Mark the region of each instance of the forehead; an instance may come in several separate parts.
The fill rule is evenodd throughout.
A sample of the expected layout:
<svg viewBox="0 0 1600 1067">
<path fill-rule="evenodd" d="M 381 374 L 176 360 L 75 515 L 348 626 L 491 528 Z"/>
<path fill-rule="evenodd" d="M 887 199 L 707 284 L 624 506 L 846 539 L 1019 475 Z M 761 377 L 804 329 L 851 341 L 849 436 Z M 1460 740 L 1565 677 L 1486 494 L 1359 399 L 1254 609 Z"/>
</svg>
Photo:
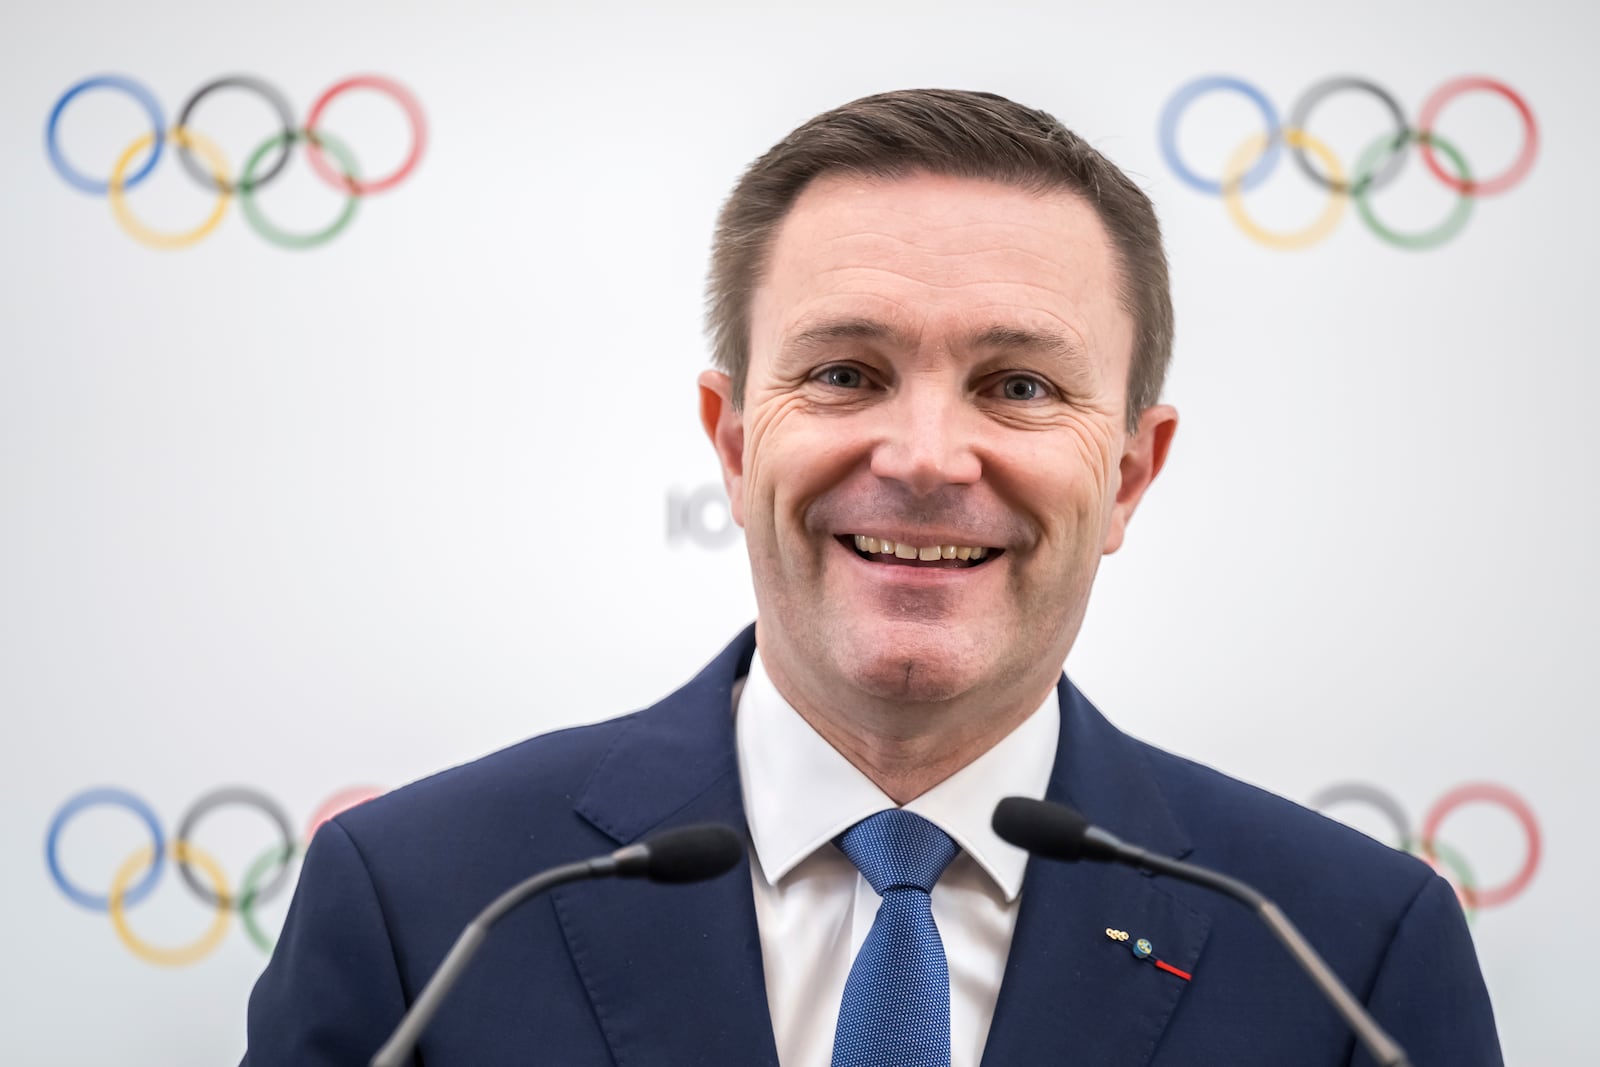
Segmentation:
<svg viewBox="0 0 1600 1067">
<path fill-rule="evenodd" d="M 1134 327 L 1121 302 L 1117 258 L 1104 226 L 1086 199 L 1068 191 L 1037 192 L 994 181 L 919 173 L 890 179 L 841 174 L 819 177 L 801 194 L 772 241 L 766 272 L 752 302 L 752 353 L 771 352 L 788 337 L 837 318 L 881 321 L 896 333 L 928 340 L 995 327 L 1066 333 L 1110 371 L 1127 368 Z"/>
</svg>

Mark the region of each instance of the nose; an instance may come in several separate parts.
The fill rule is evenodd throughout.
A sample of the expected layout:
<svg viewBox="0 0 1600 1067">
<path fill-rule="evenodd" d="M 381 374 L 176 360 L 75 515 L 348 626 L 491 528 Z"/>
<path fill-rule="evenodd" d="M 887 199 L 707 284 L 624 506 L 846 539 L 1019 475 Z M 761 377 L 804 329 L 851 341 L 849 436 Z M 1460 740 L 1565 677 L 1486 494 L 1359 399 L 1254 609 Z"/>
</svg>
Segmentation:
<svg viewBox="0 0 1600 1067">
<path fill-rule="evenodd" d="M 873 451 L 870 468 L 874 476 L 902 483 L 919 495 L 931 494 L 947 486 L 971 484 L 980 480 L 982 465 L 975 449 L 976 413 L 957 391 L 931 381 L 905 384 L 880 410 L 885 422 Z"/>
</svg>

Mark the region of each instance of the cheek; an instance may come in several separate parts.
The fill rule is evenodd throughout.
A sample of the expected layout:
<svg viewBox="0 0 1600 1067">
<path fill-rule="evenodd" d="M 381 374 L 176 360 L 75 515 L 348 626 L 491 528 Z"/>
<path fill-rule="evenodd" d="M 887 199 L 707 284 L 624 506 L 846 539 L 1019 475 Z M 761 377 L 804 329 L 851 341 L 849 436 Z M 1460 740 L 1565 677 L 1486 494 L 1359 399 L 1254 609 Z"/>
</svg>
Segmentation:
<svg viewBox="0 0 1600 1067">
<path fill-rule="evenodd" d="M 1112 458 L 1113 435 L 1092 424 L 1074 424 L 1053 432 L 1007 464 L 1006 479 L 1013 485 L 1017 501 L 1035 516 L 1046 542 L 1060 540 L 1075 544 L 1087 534 L 1095 535 L 1108 514 L 1115 492 L 1116 465 Z"/>
<path fill-rule="evenodd" d="M 793 397 L 770 402 L 746 417 L 747 440 L 743 488 L 749 518 L 761 524 L 783 528 L 803 522 L 806 507 L 820 495 L 838 484 L 853 469 L 860 450 L 845 420 L 808 417 L 805 403 Z"/>
<path fill-rule="evenodd" d="M 831 462 L 827 435 L 795 431 L 810 420 L 777 418 L 766 424 L 753 462 L 747 464 L 743 494 L 746 505 L 745 539 L 760 610 L 782 614 L 794 626 L 801 625 L 800 619 L 819 615 L 816 593 L 828 570 L 828 560 L 835 545 L 810 521 L 817 512 L 816 503 L 847 477 L 849 466 Z"/>
</svg>

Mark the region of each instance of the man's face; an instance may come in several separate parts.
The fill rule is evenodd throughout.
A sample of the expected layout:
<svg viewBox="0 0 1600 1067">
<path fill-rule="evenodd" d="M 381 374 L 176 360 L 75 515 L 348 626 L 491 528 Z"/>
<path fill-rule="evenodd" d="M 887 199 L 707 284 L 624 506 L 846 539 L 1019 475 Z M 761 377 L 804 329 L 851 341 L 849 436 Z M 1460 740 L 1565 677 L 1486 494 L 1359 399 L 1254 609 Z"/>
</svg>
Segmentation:
<svg viewBox="0 0 1600 1067">
<path fill-rule="evenodd" d="M 710 371 L 702 379 L 702 413 L 722 460 L 735 518 L 745 530 L 758 605 L 758 639 L 764 659 L 810 700 L 952 701 L 979 691 L 996 696 L 1030 693 L 1054 679 L 1080 627 L 1099 557 L 1120 545 L 1125 522 L 1162 461 L 1176 419 L 1170 408 L 1151 408 L 1134 438 L 1125 434 L 1125 398 L 1135 327 L 1119 301 L 1115 253 L 1093 207 L 1072 193 L 1039 194 L 986 181 L 921 174 L 890 180 L 834 175 L 817 179 L 801 196 L 774 238 L 768 271 L 752 302 L 751 356 L 743 412 L 733 413 L 727 377 Z"/>
</svg>

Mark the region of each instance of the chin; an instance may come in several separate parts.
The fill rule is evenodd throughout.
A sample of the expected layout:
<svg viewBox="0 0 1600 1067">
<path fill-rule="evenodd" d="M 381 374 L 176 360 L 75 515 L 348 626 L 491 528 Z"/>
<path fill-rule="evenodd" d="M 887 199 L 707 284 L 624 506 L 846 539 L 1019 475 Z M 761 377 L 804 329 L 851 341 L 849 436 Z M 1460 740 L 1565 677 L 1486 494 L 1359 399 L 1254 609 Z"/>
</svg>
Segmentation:
<svg viewBox="0 0 1600 1067">
<path fill-rule="evenodd" d="M 897 633 L 872 647 L 863 647 L 855 642 L 838 653 L 840 673 L 864 693 L 881 700 L 911 703 L 943 703 L 965 695 L 981 683 L 983 674 L 971 650 L 962 650 L 946 631 L 916 639 Z"/>
</svg>

